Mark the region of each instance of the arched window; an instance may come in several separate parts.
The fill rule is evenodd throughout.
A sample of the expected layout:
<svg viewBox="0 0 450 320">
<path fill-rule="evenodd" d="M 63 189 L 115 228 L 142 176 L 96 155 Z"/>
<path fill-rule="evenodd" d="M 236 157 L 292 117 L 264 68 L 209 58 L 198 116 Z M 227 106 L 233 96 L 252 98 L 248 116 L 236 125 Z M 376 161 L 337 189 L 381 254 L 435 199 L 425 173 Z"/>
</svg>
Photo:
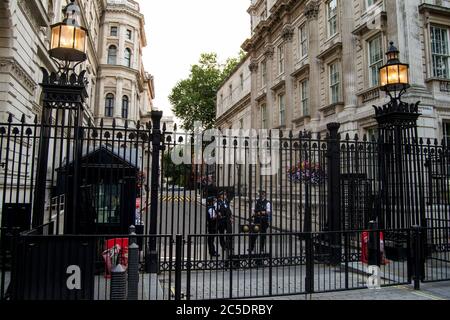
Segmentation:
<svg viewBox="0 0 450 320">
<path fill-rule="evenodd" d="M 110 93 L 106 96 L 105 105 L 105 116 L 108 117 L 113 117 L 114 113 L 114 99 L 115 101 L 114 95 Z"/>
<path fill-rule="evenodd" d="M 128 47 L 125 51 L 125 66 L 131 68 L 131 51 Z"/>
<path fill-rule="evenodd" d="M 129 98 L 127 96 L 123 96 L 122 101 L 122 118 L 126 119 L 128 118 L 129 110 Z"/>
<path fill-rule="evenodd" d="M 108 64 L 114 65 L 117 64 L 117 47 L 113 45 L 111 45 L 108 49 Z"/>
</svg>

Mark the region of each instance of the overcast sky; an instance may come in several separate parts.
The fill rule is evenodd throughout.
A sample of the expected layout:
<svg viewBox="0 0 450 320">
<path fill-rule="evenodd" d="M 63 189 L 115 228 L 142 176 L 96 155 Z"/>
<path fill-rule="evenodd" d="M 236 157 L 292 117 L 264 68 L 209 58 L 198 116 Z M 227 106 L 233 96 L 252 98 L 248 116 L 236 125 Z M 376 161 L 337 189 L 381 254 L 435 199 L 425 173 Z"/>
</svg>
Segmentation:
<svg viewBox="0 0 450 320">
<path fill-rule="evenodd" d="M 141 12 L 145 15 L 148 46 L 144 50 L 144 66 L 155 78 L 156 97 L 154 104 L 156 108 L 165 111 L 165 116 L 170 111 L 171 107 L 167 97 L 178 81 L 188 76 L 191 65 L 197 62 L 201 52 L 216 52 L 221 63 L 229 57 L 238 55 L 241 45 L 250 35 L 250 19 L 247 10 L 250 5 L 250 0 L 140 0 Z"/>
</svg>

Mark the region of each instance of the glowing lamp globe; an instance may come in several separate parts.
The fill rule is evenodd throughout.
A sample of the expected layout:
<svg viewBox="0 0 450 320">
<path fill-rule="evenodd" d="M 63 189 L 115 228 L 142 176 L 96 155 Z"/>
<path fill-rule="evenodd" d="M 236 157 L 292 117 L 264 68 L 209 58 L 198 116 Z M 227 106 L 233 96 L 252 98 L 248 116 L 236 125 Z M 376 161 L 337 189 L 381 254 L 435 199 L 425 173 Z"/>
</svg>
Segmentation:
<svg viewBox="0 0 450 320">
<path fill-rule="evenodd" d="M 51 41 L 49 53 L 52 58 L 68 62 L 81 62 L 87 59 L 86 52 L 86 41 L 88 33 L 86 29 L 80 26 L 78 20 L 80 16 L 80 9 L 74 0 L 71 0 L 71 3 L 66 6 L 63 11 L 65 16 L 63 22 L 55 24 L 51 26 Z"/>
<path fill-rule="evenodd" d="M 393 92 L 404 91 L 410 87 L 409 80 L 409 65 L 400 62 L 399 57 L 399 50 L 395 47 L 393 42 L 391 42 L 387 53 L 386 53 L 388 60 L 386 64 L 379 70 L 381 90 L 388 92 Z"/>
</svg>

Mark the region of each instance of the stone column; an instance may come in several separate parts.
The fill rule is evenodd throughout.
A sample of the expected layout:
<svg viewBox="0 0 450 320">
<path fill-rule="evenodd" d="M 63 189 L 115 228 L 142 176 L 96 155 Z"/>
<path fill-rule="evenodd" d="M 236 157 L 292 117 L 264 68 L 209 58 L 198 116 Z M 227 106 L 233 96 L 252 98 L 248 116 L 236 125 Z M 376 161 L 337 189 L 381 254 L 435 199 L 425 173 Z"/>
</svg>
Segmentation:
<svg viewBox="0 0 450 320">
<path fill-rule="evenodd" d="M 125 36 L 126 28 L 123 26 L 119 25 L 118 28 L 119 45 L 118 47 L 117 64 L 120 65 L 124 65 L 124 61 L 125 45 Z"/>
<path fill-rule="evenodd" d="M 319 53 L 319 27 L 318 18 L 320 3 L 317 1 L 313 1 L 306 6 L 305 15 L 308 19 L 307 26 L 308 26 L 309 42 L 308 54 L 310 67 L 309 74 L 309 98 L 311 122 L 309 130 L 313 131 L 317 131 L 317 127 L 320 121 L 320 114 L 319 110 L 320 106 L 320 78 L 321 68 L 319 63 L 316 58 Z"/>
<path fill-rule="evenodd" d="M 105 115 L 105 101 L 104 82 L 102 78 L 100 78 L 98 82 L 98 92 L 99 92 L 97 100 L 97 109 L 98 107 L 97 114 L 96 114 L 99 118 L 103 118 Z"/>
<path fill-rule="evenodd" d="M 267 45 L 265 51 L 266 71 L 267 75 L 266 80 L 266 106 L 267 114 L 266 112 L 267 118 L 268 128 L 270 129 L 274 127 L 274 113 L 276 110 L 274 109 L 275 105 L 273 95 L 271 88 L 273 84 L 273 77 L 274 79 L 273 70 L 274 58 L 273 60 L 274 53 L 274 49 L 272 45 Z M 265 43 L 270 43 L 268 39 Z"/>
<path fill-rule="evenodd" d="M 341 66 L 341 99 L 344 103 L 344 108 L 342 111 L 336 110 L 337 114 L 337 122 L 341 123 L 341 133 L 346 132 L 352 135 L 358 132 L 357 122 L 353 121 L 358 103 L 358 98 L 356 94 L 358 90 L 356 80 L 357 82 L 357 74 L 355 60 L 355 53 L 357 49 L 355 36 L 351 33 L 354 29 L 355 21 L 354 9 L 353 4 L 349 1 L 340 1 L 341 10 L 340 33 L 342 41 Z"/>
<path fill-rule="evenodd" d="M 251 118 L 251 128 L 259 128 L 258 122 L 259 116 L 258 109 L 258 105 L 256 101 L 258 89 L 257 86 L 258 81 L 257 81 L 259 66 L 257 61 L 255 60 L 251 60 L 249 67 L 249 69 L 251 73 L 251 106 L 253 116 Z"/>
<path fill-rule="evenodd" d="M 121 112 L 122 107 L 122 103 L 123 91 L 122 92 L 123 84 L 123 78 L 121 77 L 117 77 L 116 84 L 117 82 L 116 97 L 116 101 L 114 111 L 114 117 L 119 118 L 123 117 L 122 116 Z"/>
<path fill-rule="evenodd" d="M 294 128 L 292 121 L 294 118 L 294 100 L 295 92 L 291 75 L 294 69 L 293 39 L 294 33 L 294 28 L 289 24 L 286 24 L 282 32 L 282 36 L 284 40 L 285 62 L 285 88 L 286 92 L 285 96 L 286 100 L 286 129 Z M 286 19 L 285 21 L 287 23 L 289 22 Z"/>
</svg>

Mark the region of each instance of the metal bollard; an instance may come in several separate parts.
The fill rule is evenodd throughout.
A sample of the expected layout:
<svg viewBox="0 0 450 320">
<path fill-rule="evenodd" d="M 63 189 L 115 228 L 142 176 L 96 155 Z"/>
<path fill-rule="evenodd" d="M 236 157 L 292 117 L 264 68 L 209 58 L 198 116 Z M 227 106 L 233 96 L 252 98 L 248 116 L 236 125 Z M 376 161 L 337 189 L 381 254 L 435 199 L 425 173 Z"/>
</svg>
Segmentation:
<svg viewBox="0 0 450 320">
<path fill-rule="evenodd" d="M 126 271 L 124 267 L 122 265 L 118 264 L 112 271 L 111 276 L 111 286 L 110 299 L 113 300 L 126 300 L 127 292 L 127 288 L 126 284 L 127 280 L 126 275 Z"/>
<path fill-rule="evenodd" d="M 129 249 L 128 253 L 129 257 L 128 262 L 128 300 L 132 300 L 134 301 L 138 300 L 139 276 L 139 247 L 136 243 L 132 243 L 134 244 L 129 245 Z"/>
</svg>

